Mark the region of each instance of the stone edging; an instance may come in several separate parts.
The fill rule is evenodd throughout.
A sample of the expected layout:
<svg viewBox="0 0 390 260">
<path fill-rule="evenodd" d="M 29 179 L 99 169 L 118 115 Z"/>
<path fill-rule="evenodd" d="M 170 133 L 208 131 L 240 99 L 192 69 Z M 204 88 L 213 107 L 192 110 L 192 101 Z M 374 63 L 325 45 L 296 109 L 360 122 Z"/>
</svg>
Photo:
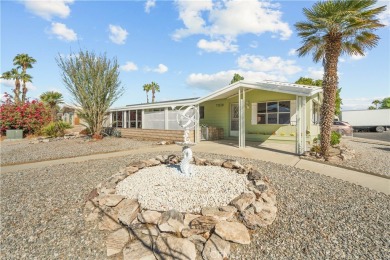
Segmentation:
<svg viewBox="0 0 390 260">
<path fill-rule="evenodd" d="M 176 259 L 224 259 L 229 257 L 230 251 L 230 243 L 247 244 L 251 242 L 249 230 L 253 230 L 259 227 L 265 227 L 273 223 L 277 212 L 275 191 L 265 176 L 251 166 L 243 166 L 236 160 L 208 160 L 195 157 L 193 163 L 197 165 L 207 165 L 218 166 L 234 170 L 239 174 L 246 174 L 249 181 L 248 188 L 250 192 L 243 193 L 231 201 L 228 206 L 214 207 L 203 207 L 200 214 L 183 213 L 173 210 L 161 212 L 143 209 L 136 199 L 129 199 L 115 193 L 116 185 L 130 175 L 145 167 L 151 167 L 163 164 L 176 164 L 180 162 L 180 158 L 174 155 L 169 156 L 158 156 L 152 159 L 135 162 L 115 174 L 92 190 L 86 198 L 86 202 L 84 210 L 84 215 L 87 222 L 98 221 L 99 230 L 106 230 L 111 232 L 106 238 L 107 256 L 111 256 L 123 254 L 123 259 Z"/>
</svg>

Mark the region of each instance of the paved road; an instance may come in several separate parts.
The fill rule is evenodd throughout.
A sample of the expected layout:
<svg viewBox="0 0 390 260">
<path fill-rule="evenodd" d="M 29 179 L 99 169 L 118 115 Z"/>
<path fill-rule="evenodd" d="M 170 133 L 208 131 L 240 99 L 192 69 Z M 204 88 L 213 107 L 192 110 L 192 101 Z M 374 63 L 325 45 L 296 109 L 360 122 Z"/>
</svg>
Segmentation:
<svg viewBox="0 0 390 260">
<path fill-rule="evenodd" d="M 390 142 L 390 131 L 387 131 L 382 133 L 372 132 L 356 132 L 354 133 L 354 137 L 358 137 L 361 138 L 377 140 L 381 141 L 385 141 Z"/>
</svg>

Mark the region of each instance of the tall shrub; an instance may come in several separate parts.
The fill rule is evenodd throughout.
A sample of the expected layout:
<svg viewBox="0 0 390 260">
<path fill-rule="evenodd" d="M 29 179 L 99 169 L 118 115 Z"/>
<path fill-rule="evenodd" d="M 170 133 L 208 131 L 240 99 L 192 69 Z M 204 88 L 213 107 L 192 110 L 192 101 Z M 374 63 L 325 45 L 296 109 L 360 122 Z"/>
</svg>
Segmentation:
<svg viewBox="0 0 390 260">
<path fill-rule="evenodd" d="M 4 135 L 6 130 L 13 129 L 21 129 L 26 134 L 33 134 L 38 132 L 42 127 L 50 122 L 51 116 L 50 110 L 43 103 L 36 100 L 28 101 L 23 104 L 20 103 L 16 104 L 12 102 L 10 98 L 7 98 L 5 102 L 1 104 L 0 109 L 0 124 L 1 134 Z"/>
<path fill-rule="evenodd" d="M 73 54 L 69 58 L 60 56 L 56 60 L 62 72 L 62 78 L 68 91 L 70 92 L 76 104 L 81 108 L 78 112 L 79 117 L 84 119 L 95 138 L 100 138 L 104 120 L 105 114 L 109 108 L 123 93 L 123 88 L 119 79 L 119 66 L 116 59 L 109 60 L 105 55 L 96 56 L 93 52 L 81 51 L 77 54 Z"/>
</svg>

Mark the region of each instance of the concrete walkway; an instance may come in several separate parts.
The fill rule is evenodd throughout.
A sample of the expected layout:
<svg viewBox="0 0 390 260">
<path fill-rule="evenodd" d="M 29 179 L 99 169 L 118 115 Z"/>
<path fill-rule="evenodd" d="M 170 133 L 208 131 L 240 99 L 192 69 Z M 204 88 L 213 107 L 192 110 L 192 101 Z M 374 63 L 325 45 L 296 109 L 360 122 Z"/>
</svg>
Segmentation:
<svg viewBox="0 0 390 260">
<path fill-rule="evenodd" d="M 235 147 L 235 143 L 226 142 L 209 142 L 205 141 L 198 144 L 192 148 L 194 153 L 200 152 L 234 156 L 247 158 L 272 162 L 291 166 L 321 174 L 339 179 L 353 183 L 390 195 L 390 179 L 385 178 L 343 168 L 301 159 L 291 152 L 292 146 L 280 146 L 280 151 L 269 147 L 253 147 L 249 146 L 240 149 Z M 171 151 L 172 152 L 181 152 L 181 147 L 174 145 L 149 147 L 131 150 L 91 155 L 45 161 L 7 166 L 1 167 L 1 172 L 6 173 L 27 170 L 27 169 L 45 167 L 54 165 L 92 160 L 104 159 L 142 153 Z"/>
</svg>

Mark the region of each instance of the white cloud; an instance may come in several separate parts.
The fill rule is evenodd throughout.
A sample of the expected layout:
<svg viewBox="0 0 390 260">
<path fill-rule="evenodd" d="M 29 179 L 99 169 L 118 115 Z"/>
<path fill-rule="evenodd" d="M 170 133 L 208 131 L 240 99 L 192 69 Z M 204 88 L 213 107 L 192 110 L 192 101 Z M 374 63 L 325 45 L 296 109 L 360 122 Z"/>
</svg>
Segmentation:
<svg viewBox="0 0 390 260">
<path fill-rule="evenodd" d="M 4 91 L 7 92 L 13 95 L 13 89 L 15 86 L 15 80 L 0 79 L 0 85 L 2 85 L 6 87 L 12 88 L 12 90 L 8 91 Z M 32 84 L 31 82 L 27 82 L 26 85 L 27 89 L 33 91 L 37 90 L 37 87 Z M 21 83 L 21 89 L 22 87 L 22 81 Z"/>
<path fill-rule="evenodd" d="M 308 71 L 309 74 L 304 77 L 308 77 L 311 78 L 315 80 L 321 79 L 322 81 L 324 72 L 323 68 L 314 68 L 310 67 L 309 66 Z"/>
<path fill-rule="evenodd" d="M 251 55 L 246 54 L 241 56 L 237 60 L 238 66 L 243 69 L 256 71 L 260 71 L 269 72 L 273 74 L 280 74 L 285 75 L 283 74 L 291 75 L 296 73 L 302 70 L 299 66 L 295 65 L 295 60 L 283 60 L 281 57 L 273 56 L 266 58 L 261 56 Z"/>
<path fill-rule="evenodd" d="M 137 65 L 134 63 L 129 61 L 124 65 L 120 66 L 120 69 L 124 71 L 137 71 L 138 69 Z"/>
<path fill-rule="evenodd" d="M 109 33 L 109 38 L 113 43 L 118 44 L 125 44 L 126 39 L 128 34 L 128 32 L 120 26 L 112 25 L 110 23 L 109 27 L 110 35 Z"/>
<path fill-rule="evenodd" d="M 280 75 L 273 75 L 263 72 L 250 71 L 236 70 L 229 70 L 227 71 L 221 71 L 213 74 L 193 73 L 187 77 L 186 82 L 189 86 L 201 89 L 209 90 L 210 91 L 214 91 L 228 85 L 233 77 L 235 73 L 237 73 L 244 77 L 245 80 L 252 81 L 270 80 L 281 81 L 286 81 L 286 78 Z"/>
<path fill-rule="evenodd" d="M 297 54 L 297 53 L 296 49 L 290 49 L 288 53 L 288 56 L 296 56 Z"/>
<path fill-rule="evenodd" d="M 343 103 L 341 106 L 342 108 L 342 110 L 357 110 L 368 109 L 368 107 L 373 105 L 372 102 L 373 101 L 377 99 L 377 100 L 381 100 L 386 97 L 384 96 L 380 96 L 382 97 L 373 97 L 353 98 L 344 98 L 342 99 Z"/>
<path fill-rule="evenodd" d="M 380 2 L 376 5 L 381 6 L 385 5 L 387 6 L 386 10 L 378 15 L 378 17 L 381 23 L 387 26 L 389 26 L 390 24 L 390 10 L 388 2 Z"/>
<path fill-rule="evenodd" d="M 157 68 L 152 71 L 154 71 L 158 73 L 162 74 L 168 71 L 168 67 L 167 66 L 163 64 L 159 64 Z"/>
<path fill-rule="evenodd" d="M 56 35 L 57 38 L 61 40 L 70 41 L 76 41 L 77 39 L 77 34 L 71 29 L 67 28 L 66 24 L 58 23 L 53 22 L 51 25 L 51 27 L 49 33 Z"/>
<path fill-rule="evenodd" d="M 167 66 L 163 64 L 159 64 L 157 68 L 155 68 L 145 67 L 145 71 L 150 72 L 150 71 L 155 72 L 162 74 L 168 71 L 168 67 Z"/>
<path fill-rule="evenodd" d="M 13 80 L 11 80 L 0 78 L 0 84 L 6 87 L 12 87 L 12 89 L 15 85 L 15 81 Z"/>
<path fill-rule="evenodd" d="M 366 57 L 367 57 L 367 53 L 363 54 L 365 55 L 360 55 L 356 54 L 358 55 L 353 55 L 351 56 L 351 60 L 355 61 L 360 60 Z"/>
<path fill-rule="evenodd" d="M 69 5 L 73 3 L 75 1 L 73 0 L 44 0 L 46 1 L 39 0 L 24 0 L 23 2 L 27 10 L 38 16 L 42 17 L 42 18 L 47 20 L 51 20 L 52 17 L 56 17 L 65 18 L 69 16 L 71 9 L 70 11 Z"/>
<path fill-rule="evenodd" d="M 150 9 L 153 7 L 155 7 L 156 3 L 156 1 L 154 0 L 147 0 L 145 4 L 145 11 L 146 13 L 150 13 Z"/>
<path fill-rule="evenodd" d="M 191 1 L 177 0 L 176 4 L 179 11 L 179 18 L 184 22 L 184 28 L 178 29 L 173 33 L 173 39 L 178 40 L 192 35 L 199 34 L 209 36 L 211 42 L 222 39 L 226 40 L 235 41 L 238 35 L 249 33 L 259 35 L 268 32 L 278 36 L 280 39 L 285 40 L 291 36 L 292 32 L 287 23 L 281 21 L 282 14 L 279 10 L 279 6 L 268 2 L 263 2 L 259 0 L 248 0 L 244 3 L 240 0 L 213 2 L 211 0 L 201 1 Z"/>
<path fill-rule="evenodd" d="M 229 41 L 218 41 L 220 40 L 212 41 L 208 41 L 204 39 L 202 39 L 198 42 L 197 47 L 207 52 L 215 52 L 219 53 L 226 52 L 237 52 L 238 50 L 238 45 L 235 45 L 233 44 Z"/>
</svg>

